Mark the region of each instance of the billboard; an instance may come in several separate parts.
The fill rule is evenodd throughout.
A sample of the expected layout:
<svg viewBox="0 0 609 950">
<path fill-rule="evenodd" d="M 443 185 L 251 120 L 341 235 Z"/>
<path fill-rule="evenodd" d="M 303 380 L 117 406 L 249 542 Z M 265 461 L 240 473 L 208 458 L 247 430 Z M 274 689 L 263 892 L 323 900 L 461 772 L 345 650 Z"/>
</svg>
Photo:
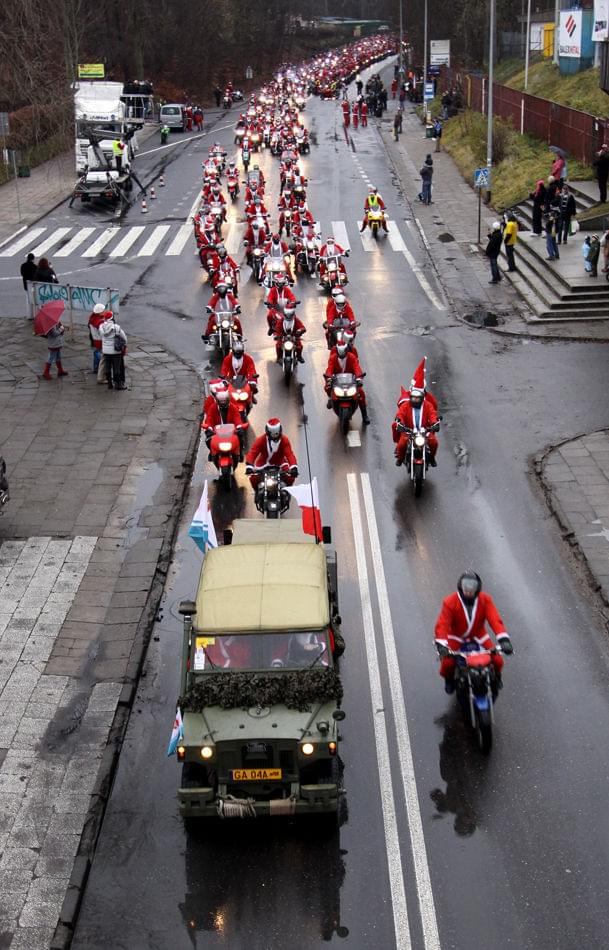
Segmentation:
<svg viewBox="0 0 609 950">
<path fill-rule="evenodd" d="M 609 39 L 609 31 L 608 27 L 609 15 L 609 0 L 595 0 L 594 5 L 594 16 L 592 36 L 592 41 L 604 41 Z"/>
<path fill-rule="evenodd" d="M 566 10 L 560 12 L 559 43 L 559 47 L 558 51 L 559 57 L 570 58 L 581 58 L 582 24 L 582 10 Z"/>
<path fill-rule="evenodd" d="M 78 64 L 77 68 L 78 72 L 78 79 L 88 79 L 105 78 L 105 67 L 103 63 L 100 64 Z"/>
<path fill-rule="evenodd" d="M 430 65 L 435 65 L 439 66 L 443 65 L 450 66 L 450 40 L 430 40 Z"/>
</svg>

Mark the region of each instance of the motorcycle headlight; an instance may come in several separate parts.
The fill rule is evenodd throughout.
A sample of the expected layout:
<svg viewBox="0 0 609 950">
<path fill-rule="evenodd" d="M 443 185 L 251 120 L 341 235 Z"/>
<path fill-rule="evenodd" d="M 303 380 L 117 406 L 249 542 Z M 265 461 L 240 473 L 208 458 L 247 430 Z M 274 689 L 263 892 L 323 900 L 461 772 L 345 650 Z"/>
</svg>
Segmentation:
<svg viewBox="0 0 609 950">
<path fill-rule="evenodd" d="M 341 398 L 345 396 L 346 394 L 346 390 L 341 387 L 335 386 L 333 389 L 333 393 L 335 397 Z"/>
<path fill-rule="evenodd" d="M 286 341 L 283 345 L 284 350 L 288 352 L 292 351 L 294 346 L 293 342 L 291 341 Z"/>
<path fill-rule="evenodd" d="M 254 256 L 259 257 L 262 255 L 262 251 L 258 248 L 254 250 Z"/>
<path fill-rule="evenodd" d="M 345 391 L 345 395 L 350 397 L 355 396 L 357 391 L 357 387 L 354 385 L 348 387 Z"/>
<path fill-rule="evenodd" d="M 232 448 L 232 446 L 231 442 L 223 441 L 218 444 L 218 447 L 220 451 L 225 452 L 230 452 Z"/>
<path fill-rule="evenodd" d="M 313 241 L 309 240 L 308 242 L 307 240 L 307 249 L 310 251 L 314 250 L 315 246 Z"/>
<path fill-rule="evenodd" d="M 246 392 L 238 392 L 237 395 L 238 400 L 244 402 L 248 400 L 248 396 Z"/>
<path fill-rule="evenodd" d="M 334 272 L 337 270 L 337 267 L 335 263 L 332 263 L 328 265 L 328 270 Z"/>
<path fill-rule="evenodd" d="M 424 446 L 426 441 L 424 436 L 420 435 L 416 435 L 414 441 L 416 446 L 420 448 Z"/>
<path fill-rule="evenodd" d="M 223 330 L 224 329 L 229 329 L 230 325 L 230 322 L 227 320 L 223 320 L 221 324 Z"/>
</svg>

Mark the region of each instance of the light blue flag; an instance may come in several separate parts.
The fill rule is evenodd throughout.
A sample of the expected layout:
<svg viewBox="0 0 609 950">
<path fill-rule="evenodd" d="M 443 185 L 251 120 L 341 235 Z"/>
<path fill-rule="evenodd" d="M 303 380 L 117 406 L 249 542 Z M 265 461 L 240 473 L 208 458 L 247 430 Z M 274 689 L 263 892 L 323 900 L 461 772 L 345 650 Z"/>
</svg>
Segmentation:
<svg viewBox="0 0 609 950">
<path fill-rule="evenodd" d="M 174 754 L 179 743 L 183 738 L 184 734 L 182 715 L 179 706 L 176 711 L 172 732 L 167 751 L 167 756 L 170 756 Z"/>
</svg>

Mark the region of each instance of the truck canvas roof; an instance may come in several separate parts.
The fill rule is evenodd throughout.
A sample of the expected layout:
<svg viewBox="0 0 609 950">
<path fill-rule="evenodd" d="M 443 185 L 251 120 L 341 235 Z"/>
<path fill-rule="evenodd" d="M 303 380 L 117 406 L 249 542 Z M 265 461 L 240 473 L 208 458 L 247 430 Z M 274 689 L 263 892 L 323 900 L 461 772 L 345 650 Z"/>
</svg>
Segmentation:
<svg viewBox="0 0 609 950">
<path fill-rule="evenodd" d="M 193 619 L 196 630 L 212 633 L 238 633 L 319 630 L 330 624 L 326 558 L 322 546 L 304 542 L 295 542 L 231 544 L 208 551 L 205 557 L 196 599 L 196 615 Z"/>
</svg>

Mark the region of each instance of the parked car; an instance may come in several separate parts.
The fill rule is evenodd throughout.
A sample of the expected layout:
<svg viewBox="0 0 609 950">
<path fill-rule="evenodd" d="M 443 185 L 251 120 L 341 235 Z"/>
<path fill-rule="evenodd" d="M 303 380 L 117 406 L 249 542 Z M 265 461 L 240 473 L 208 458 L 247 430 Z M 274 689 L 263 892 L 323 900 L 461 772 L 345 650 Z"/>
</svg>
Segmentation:
<svg viewBox="0 0 609 950">
<path fill-rule="evenodd" d="M 166 104 L 161 107 L 160 112 L 160 122 L 161 126 L 166 125 L 171 129 L 177 129 L 183 132 L 186 128 L 185 109 L 185 104 Z"/>
</svg>

